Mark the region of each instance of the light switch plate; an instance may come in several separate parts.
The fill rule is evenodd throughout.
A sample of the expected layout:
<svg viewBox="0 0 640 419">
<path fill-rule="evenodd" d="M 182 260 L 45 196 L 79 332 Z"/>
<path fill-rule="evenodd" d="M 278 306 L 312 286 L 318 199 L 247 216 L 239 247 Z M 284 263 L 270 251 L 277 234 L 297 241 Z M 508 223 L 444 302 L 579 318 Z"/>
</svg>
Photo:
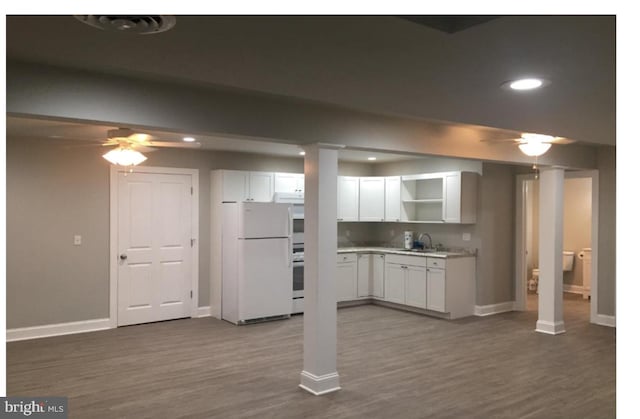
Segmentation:
<svg viewBox="0 0 640 419">
<path fill-rule="evenodd" d="M 462 240 L 465 241 L 470 241 L 471 239 L 471 234 L 469 233 L 463 233 L 462 236 Z"/>
<path fill-rule="evenodd" d="M 81 245 L 82 243 L 82 239 L 81 235 L 74 235 L 74 245 L 77 246 Z"/>
</svg>

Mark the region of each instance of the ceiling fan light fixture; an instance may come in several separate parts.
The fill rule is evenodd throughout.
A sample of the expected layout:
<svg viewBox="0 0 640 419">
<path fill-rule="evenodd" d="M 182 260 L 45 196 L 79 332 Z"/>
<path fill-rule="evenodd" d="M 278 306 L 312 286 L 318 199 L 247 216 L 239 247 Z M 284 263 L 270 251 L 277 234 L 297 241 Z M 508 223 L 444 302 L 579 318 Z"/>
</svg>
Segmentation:
<svg viewBox="0 0 640 419">
<path fill-rule="evenodd" d="M 536 156 L 534 157 L 540 156 L 547 152 L 551 148 L 551 143 L 540 141 L 542 140 L 526 140 L 518 145 L 518 146 L 523 153 L 528 156 Z"/>
<path fill-rule="evenodd" d="M 116 147 L 118 148 L 113 149 L 102 156 L 106 159 L 106 160 L 115 165 L 126 166 L 134 166 L 139 164 L 147 160 L 146 156 L 139 152 L 130 148 Z"/>
</svg>

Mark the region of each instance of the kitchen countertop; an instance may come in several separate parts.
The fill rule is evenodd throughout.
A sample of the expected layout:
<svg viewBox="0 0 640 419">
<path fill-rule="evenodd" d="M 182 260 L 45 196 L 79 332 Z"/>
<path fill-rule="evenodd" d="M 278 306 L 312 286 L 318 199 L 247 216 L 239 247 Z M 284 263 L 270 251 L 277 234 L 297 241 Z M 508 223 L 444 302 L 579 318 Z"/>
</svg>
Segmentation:
<svg viewBox="0 0 640 419">
<path fill-rule="evenodd" d="M 471 257 L 475 257 L 475 254 L 467 252 L 441 251 L 428 252 L 416 251 L 412 251 L 404 249 L 380 247 L 346 247 L 344 248 L 338 248 L 338 254 L 345 253 L 377 253 L 394 254 L 415 256 L 422 257 L 447 258 Z"/>
</svg>

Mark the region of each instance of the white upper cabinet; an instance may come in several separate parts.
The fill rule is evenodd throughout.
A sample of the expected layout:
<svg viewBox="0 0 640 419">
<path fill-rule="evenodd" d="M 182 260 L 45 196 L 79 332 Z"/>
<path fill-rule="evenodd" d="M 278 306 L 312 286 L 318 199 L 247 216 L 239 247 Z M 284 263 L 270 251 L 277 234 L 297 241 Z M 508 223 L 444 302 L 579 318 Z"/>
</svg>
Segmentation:
<svg viewBox="0 0 640 419">
<path fill-rule="evenodd" d="M 384 220 L 396 222 L 402 220 L 401 209 L 401 180 L 400 176 L 396 176 L 392 177 L 384 177 L 385 189 L 385 199 Z"/>
<path fill-rule="evenodd" d="M 275 173 L 275 193 L 297 193 L 304 192 L 304 174 L 292 173 Z"/>
<path fill-rule="evenodd" d="M 259 202 L 270 202 L 273 200 L 274 188 L 274 174 L 270 172 L 253 172 L 230 170 L 222 170 L 222 202 L 240 202 L 244 201 Z"/>
<path fill-rule="evenodd" d="M 401 199 L 401 220 L 410 221 L 438 223 L 476 223 L 476 207 L 478 174 L 471 172 L 447 172 L 441 173 L 402 176 Z"/>
<path fill-rule="evenodd" d="M 359 177 L 359 221 L 384 221 L 385 215 L 385 179 L 382 177 Z"/>
<path fill-rule="evenodd" d="M 338 193 L 337 200 L 337 215 L 338 221 L 358 221 L 359 217 L 358 213 L 359 207 L 359 178 L 357 177 L 339 176 L 337 188 Z"/>
<path fill-rule="evenodd" d="M 250 172 L 249 177 L 249 195 L 248 199 L 251 201 L 262 202 L 270 202 L 273 200 L 274 190 L 274 174 L 270 172 Z"/>
</svg>

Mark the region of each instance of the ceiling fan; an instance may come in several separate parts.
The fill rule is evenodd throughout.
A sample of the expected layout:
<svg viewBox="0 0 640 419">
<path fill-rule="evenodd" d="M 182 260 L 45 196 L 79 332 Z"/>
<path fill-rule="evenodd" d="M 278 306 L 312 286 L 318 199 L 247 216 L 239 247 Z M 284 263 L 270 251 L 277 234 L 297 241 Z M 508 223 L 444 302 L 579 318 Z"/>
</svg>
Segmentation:
<svg viewBox="0 0 640 419">
<path fill-rule="evenodd" d="M 176 142 L 166 141 L 155 138 L 148 134 L 140 132 L 136 132 L 128 128 L 118 128 L 107 131 L 107 139 L 103 141 L 101 145 L 106 147 L 113 146 L 117 146 L 102 156 L 111 163 L 116 165 L 127 166 L 134 166 L 139 164 L 148 159 L 141 152 L 154 152 L 156 147 L 185 148 L 199 148 L 201 144 L 195 141 L 187 142 Z"/>
<path fill-rule="evenodd" d="M 531 133 L 522 133 L 519 138 L 497 139 L 487 139 L 481 140 L 482 142 L 497 143 L 511 143 L 518 146 L 521 151 L 528 156 L 537 157 L 547 152 L 553 144 L 561 145 L 570 144 L 576 141 L 562 137 L 558 137 L 547 135 Z"/>
</svg>

